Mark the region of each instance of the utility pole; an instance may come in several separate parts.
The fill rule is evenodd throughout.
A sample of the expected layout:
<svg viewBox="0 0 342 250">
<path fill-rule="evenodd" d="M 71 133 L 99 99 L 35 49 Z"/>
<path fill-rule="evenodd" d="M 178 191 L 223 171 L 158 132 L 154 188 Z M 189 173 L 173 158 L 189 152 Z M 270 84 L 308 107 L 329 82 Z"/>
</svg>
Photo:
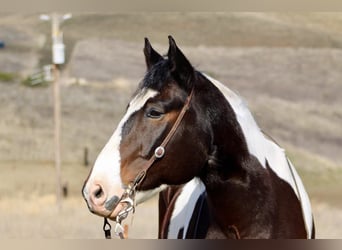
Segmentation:
<svg viewBox="0 0 342 250">
<path fill-rule="evenodd" d="M 62 206 L 62 186 L 61 163 L 61 145 L 60 141 L 61 135 L 61 112 L 60 89 L 60 84 L 59 79 L 60 73 L 59 66 L 65 62 L 64 46 L 63 41 L 63 34 L 60 29 L 60 25 L 63 21 L 71 18 L 71 14 L 60 15 L 56 13 L 49 15 L 41 15 L 40 18 L 42 20 L 47 21 L 51 20 L 52 52 L 52 69 L 54 78 L 53 83 L 54 109 L 54 144 L 55 160 L 56 182 L 56 202 L 58 211 L 60 211 Z"/>
</svg>

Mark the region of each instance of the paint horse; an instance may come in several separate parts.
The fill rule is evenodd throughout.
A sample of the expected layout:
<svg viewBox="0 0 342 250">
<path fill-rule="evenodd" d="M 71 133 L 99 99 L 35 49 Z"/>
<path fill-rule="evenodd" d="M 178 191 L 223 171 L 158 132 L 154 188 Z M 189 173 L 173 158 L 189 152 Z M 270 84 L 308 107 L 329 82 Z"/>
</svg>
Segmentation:
<svg viewBox="0 0 342 250">
<path fill-rule="evenodd" d="M 169 48 L 167 56 L 163 57 L 154 50 L 146 38 L 144 50 L 147 71 L 128 106 L 125 114 L 112 136 L 99 155 L 92 170 L 83 187 L 83 195 L 91 212 L 101 216 L 115 220 L 127 206 L 127 197 L 133 197 L 138 204 L 159 192 L 159 238 L 314 238 L 315 232 L 310 202 L 301 180 L 282 148 L 262 133 L 246 105 L 240 97 L 218 81 L 195 69 L 177 46 L 173 38 L 169 35 Z"/>
</svg>

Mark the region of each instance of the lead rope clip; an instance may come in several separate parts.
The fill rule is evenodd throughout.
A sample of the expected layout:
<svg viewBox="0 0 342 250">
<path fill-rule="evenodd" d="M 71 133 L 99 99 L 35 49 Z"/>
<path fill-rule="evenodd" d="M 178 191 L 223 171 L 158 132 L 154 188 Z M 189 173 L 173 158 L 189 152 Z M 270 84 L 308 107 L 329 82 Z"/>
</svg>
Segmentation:
<svg viewBox="0 0 342 250">
<path fill-rule="evenodd" d="M 126 238 L 124 236 L 124 229 L 122 225 L 118 222 L 117 222 L 114 229 L 115 234 L 122 239 Z"/>
<path fill-rule="evenodd" d="M 103 229 L 105 234 L 105 238 L 107 239 L 111 239 L 111 226 L 108 221 L 107 218 L 104 218 L 104 222 Z"/>
</svg>

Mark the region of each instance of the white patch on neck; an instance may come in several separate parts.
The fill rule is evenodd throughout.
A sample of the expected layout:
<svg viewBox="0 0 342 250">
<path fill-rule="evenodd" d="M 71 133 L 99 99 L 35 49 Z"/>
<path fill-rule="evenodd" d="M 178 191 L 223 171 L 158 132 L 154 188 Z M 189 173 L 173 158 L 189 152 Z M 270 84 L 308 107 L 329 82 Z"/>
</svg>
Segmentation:
<svg viewBox="0 0 342 250">
<path fill-rule="evenodd" d="M 312 221 L 312 213 L 309 199 L 301 180 L 292 164 L 289 166 L 284 149 L 280 147 L 272 141 L 266 138 L 260 130 L 247 106 L 240 97 L 220 82 L 203 73 L 202 74 L 217 87 L 226 98 L 234 111 L 242 130 L 248 147 L 249 153 L 255 156 L 263 167 L 266 168 L 266 159 L 268 162 L 270 167 L 277 175 L 279 177 L 288 183 L 293 189 L 301 203 L 308 237 L 309 239 L 311 236 L 311 230 L 313 226 Z M 294 177 L 292 175 L 290 168 L 291 167 Z"/>
<path fill-rule="evenodd" d="M 150 190 L 142 191 L 137 191 L 136 193 L 136 197 L 135 202 L 136 200 L 136 205 L 138 205 L 153 197 L 158 194 L 162 191 L 166 189 L 169 186 L 165 184 L 162 184 L 162 185 L 156 188 Z"/>
<path fill-rule="evenodd" d="M 155 97 L 158 93 L 157 91 L 150 89 L 143 88 L 132 100 L 126 113 L 120 122 L 115 131 L 97 158 L 94 167 L 90 176 L 88 180 L 87 186 L 89 187 L 90 183 L 97 180 L 105 181 L 110 187 L 115 185 L 122 187 L 122 181 L 120 177 L 120 166 L 121 162 L 120 153 L 120 147 L 122 136 L 122 131 L 123 127 L 126 122 L 132 115 L 134 113 L 142 108 L 149 99 Z M 89 188 L 84 189 L 89 191 Z"/>
<path fill-rule="evenodd" d="M 172 215 L 170 219 L 168 235 L 167 238 L 170 239 L 177 239 L 180 228 L 184 228 L 182 238 L 184 239 L 186 235 L 191 218 L 198 199 L 201 194 L 205 191 L 205 187 L 201 180 L 195 177 L 190 181 L 184 185 L 180 194 L 177 198 Z"/>
</svg>

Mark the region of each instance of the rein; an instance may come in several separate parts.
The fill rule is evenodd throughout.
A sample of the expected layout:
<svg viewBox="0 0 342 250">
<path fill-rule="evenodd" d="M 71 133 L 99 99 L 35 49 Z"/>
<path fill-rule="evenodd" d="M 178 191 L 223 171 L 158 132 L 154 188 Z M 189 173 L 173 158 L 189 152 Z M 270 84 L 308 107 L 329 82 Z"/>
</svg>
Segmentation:
<svg viewBox="0 0 342 250">
<path fill-rule="evenodd" d="M 141 172 L 135 177 L 134 181 L 125 188 L 125 191 L 121 197 L 118 203 L 126 203 L 127 206 L 116 216 L 116 224 L 114 230 L 116 235 L 120 237 L 120 239 L 125 239 L 124 229 L 121 223 L 128 215 L 129 211 L 135 211 L 135 193 L 136 188 L 145 178 L 147 172 L 157 159 L 161 159 L 165 154 L 165 148 L 174 135 L 183 119 L 186 112 L 189 109 L 191 100 L 194 92 L 194 88 L 193 87 L 183 107 L 171 129 L 168 134 L 163 141 L 160 146 L 155 149 L 154 153 L 148 161 L 144 165 Z M 105 216 L 104 221 L 103 229 L 105 234 L 105 239 L 111 239 L 111 226 L 109 223 L 107 218 Z"/>
</svg>

